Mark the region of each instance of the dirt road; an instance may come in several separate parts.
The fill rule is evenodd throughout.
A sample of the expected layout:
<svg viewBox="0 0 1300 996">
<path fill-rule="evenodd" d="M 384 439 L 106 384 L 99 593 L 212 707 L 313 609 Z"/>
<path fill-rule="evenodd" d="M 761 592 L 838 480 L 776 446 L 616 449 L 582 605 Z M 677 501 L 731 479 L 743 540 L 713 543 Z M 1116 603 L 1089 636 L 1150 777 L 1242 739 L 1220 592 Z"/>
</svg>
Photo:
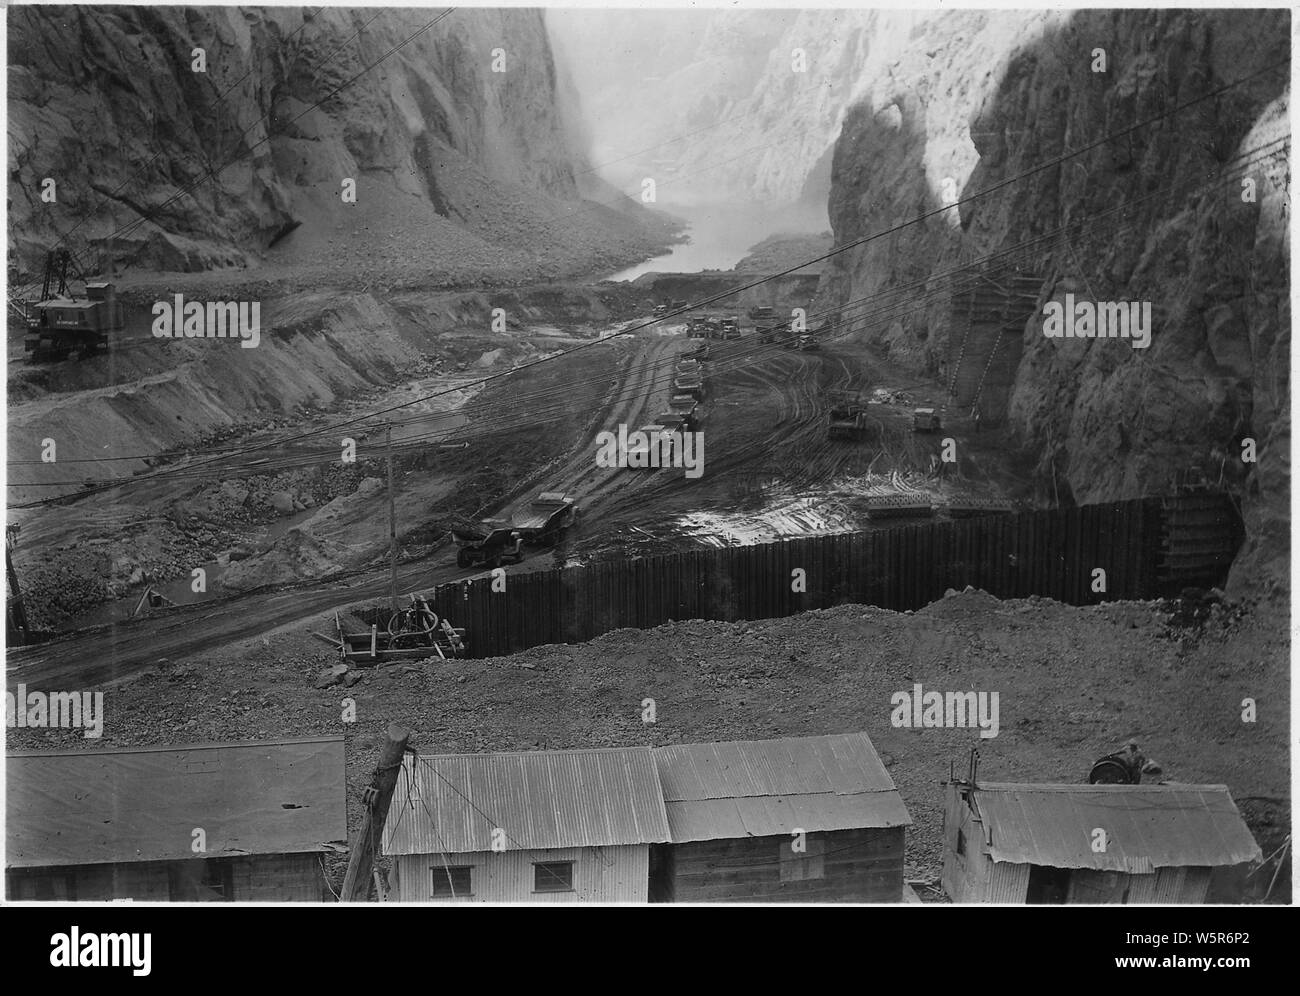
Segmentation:
<svg viewBox="0 0 1300 996">
<path fill-rule="evenodd" d="M 823 390 L 863 386 L 884 375 L 831 349 L 808 352 L 762 349 L 752 337 L 714 345 L 704 410 L 706 443 L 705 475 L 695 481 L 672 469 L 653 471 L 596 467 L 595 435 L 623 424 L 633 431 L 666 407 L 677 356 L 689 345 L 684 336 L 653 330 L 602 346 L 614 371 L 602 403 L 590 411 L 574 411 L 566 422 L 546 428 L 547 433 L 571 432 L 572 443 L 562 456 L 512 482 L 513 491 L 494 514 L 504 514 L 540 490 L 562 490 L 574 495 L 584 512 L 584 523 L 573 546 L 582 553 L 607 549 L 611 538 L 635 525 L 663 523 L 685 510 L 733 507 L 758 479 L 780 479 L 794 489 L 824 483 L 839 473 L 864 471 L 878 449 L 832 442 L 825 439 Z M 34 687 L 102 685 L 132 677 L 154 666 L 161 658 L 180 659 L 263 634 L 357 602 L 382 598 L 388 591 L 388 570 L 377 566 L 340 581 L 320 581 L 221 598 L 146 618 L 74 633 L 49 643 L 12 651 L 8 660 L 9 684 L 23 681 Z M 456 567 L 449 548 L 443 547 L 422 560 L 399 566 L 398 588 L 404 594 L 473 575 Z M 550 569 L 552 557 L 535 553 L 512 571 Z M 496 404 L 507 404 L 522 384 L 498 383 Z M 133 486 L 146 492 L 155 485 Z"/>
</svg>

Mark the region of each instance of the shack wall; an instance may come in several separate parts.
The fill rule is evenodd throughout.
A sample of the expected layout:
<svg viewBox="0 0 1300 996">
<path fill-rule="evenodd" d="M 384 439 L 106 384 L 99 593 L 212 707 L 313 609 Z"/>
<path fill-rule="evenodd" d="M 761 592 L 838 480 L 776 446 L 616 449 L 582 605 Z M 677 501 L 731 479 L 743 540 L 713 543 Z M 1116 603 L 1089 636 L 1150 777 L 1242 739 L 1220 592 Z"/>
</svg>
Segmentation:
<svg viewBox="0 0 1300 996">
<path fill-rule="evenodd" d="M 393 858 L 397 871 L 394 893 L 401 902 L 444 901 L 447 897 L 432 896 L 433 872 L 448 867 L 471 867 L 471 892 L 466 901 L 495 902 L 543 902 L 566 903 L 579 901 L 645 903 L 648 895 L 648 844 L 543 850 L 513 850 L 442 855 L 438 854 L 399 855 Z M 573 862 L 573 892 L 534 892 L 534 866 L 536 862 Z"/>
<path fill-rule="evenodd" d="M 943 856 L 941 883 L 944 892 L 955 902 L 988 902 L 987 895 L 994 864 L 985 849 L 983 824 L 975 816 L 970 806 L 962 796 L 957 785 L 949 784 L 946 789 Z M 1027 885 L 1027 870 L 1024 879 Z M 1018 901 L 1023 901 L 1023 892 Z"/>
<path fill-rule="evenodd" d="M 691 842 L 673 845 L 668 875 L 672 902 L 902 902 L 903 892 L 904 827 L 878 829 L 859 829 L 807 834 L 807 852 L 801 857 L 792 852 L 789 835 Z"/>
<path fill-rule="evenodd" d="M 13 899 L 73 901 L 103 901 L 128 898 L 140 901 L 200 901 L 204 899 L 240 901 L 320 901 L 328 897 L 320 856 L 314 853 L 199 859 L 174 862 L 143 862 L 50 867 L 35 869 L 13 869 L 6 872 L 6 897 Z M 198 866 L 205 864 L 219 866 L 230 888 L 228 897 L 198 890 L 192 886 L 198 879 Z"/>
</svg>

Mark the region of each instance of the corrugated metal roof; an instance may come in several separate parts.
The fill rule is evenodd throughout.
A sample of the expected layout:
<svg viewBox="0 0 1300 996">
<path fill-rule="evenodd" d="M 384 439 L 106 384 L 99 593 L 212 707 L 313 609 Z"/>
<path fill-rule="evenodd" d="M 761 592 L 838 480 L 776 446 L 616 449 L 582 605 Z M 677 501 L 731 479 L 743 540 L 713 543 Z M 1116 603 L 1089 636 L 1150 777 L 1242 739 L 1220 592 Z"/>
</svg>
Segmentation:
<svg viewBox="0 0 1300 996">
<path fill-rule="evenodd" d="M 347 841 L 344 745 L 342 736 L 250 743 L 64 752 L 13 753 L 7 756 L 6 842 L 8 868 L 185 859 L 194 857 L 192 830 L 204 829 L 207 857 L 310 852 L 328 842 Z"/>
<path fill-rule="evenodd" d="M 660 785 L 649 747 L 427 756 L 407 760 L 393 797 L 385 827 L 383 846 L 387 854 L 461 853 L 493 850 L 493 829 L 503 829 L 505 848 L 544 849 L 668 842 L 669 834 Z"/>
<path fill-rule="evenodd" d="M 993 860 L 1066 868 L 1088 868 L 1144 874 L 1161 867 L 1233 865 L 1261 858 L 1261 851 L 1238 812 L 1225 785 L 1049 785 L 986 783 L 976 788 L 973 801 L 985 827 Z M 1098 827 L 1106 832 L 1106 851 L 1092 850 L 1093 832 Z"/>
<path fill-rule="evenodd" d="M 865 733 L 665 747 L 654 751 L 674 842 L 787 834 L 798 828 L 808 832 L 910 825 L 911 820 L 895 786 Z"/>
</svg>

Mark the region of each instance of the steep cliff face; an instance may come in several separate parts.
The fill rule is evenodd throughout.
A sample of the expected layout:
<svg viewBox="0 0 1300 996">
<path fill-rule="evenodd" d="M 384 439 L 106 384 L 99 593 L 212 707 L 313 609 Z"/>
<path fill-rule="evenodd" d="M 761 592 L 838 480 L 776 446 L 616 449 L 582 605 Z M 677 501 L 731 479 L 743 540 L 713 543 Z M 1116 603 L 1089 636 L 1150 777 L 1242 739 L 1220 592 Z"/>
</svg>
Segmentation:
<svg viewBox="0 0 1300 996">
<path fill-rule="evenodd" d="M 854 44 L 861 12 L 742 11 L 738 10 L 602 11 L 548 11 L 547 18 L 560 58 L 585 98 L 590 122 L 591 156 L 621 189 L 634 192 L 643 177 L 655 177 L 667 202 L 763 200 L 775 208 L 799 202 L 809 175 L 823 155 L 827 159 L 848 94 L 840 50 Z M 804 72 L 793 72 L 791 52 L 798 45 L 806 46 Z M 817 207 L 823 206 L 827 177 L 822 175 Z"/>
<path fill-rule="evenodd" d="M 953 385 L 955 412 L 1005 422 L 1011 442 L 1034 456 L 1045 496 L 1091 501 L 1165 492 L 1190 474 L 1222 482 L 1240 492 L 1251 537 L 1233 581 L 1285 565 L 1289 431 L 1288 149 L 1268 144 L 1286 134 L 1290 24 L 1287 12 L 1134 11 L 1025 15 L 970 12 L 926 24 L 895 65 L 893 81 L 879 77 L 849 114 L 834 156 L 830 209 L 837 245 L 882 231 L 958 198 L 971 201 L 840 255 L 826 269 L 817 304 L 859 324 L 857 334 Z M 1043 334 L 1045 304 L 1075 300 L 1151 303 L 1151 346 L 1136 350 L 1128 339 L 1050 339 Z M 1022 250 L 995 265 L 994 283 L 1029 286 L 1028 297 L 1006 298 L 1009 335 L 968 324 L 972 296 L 945 270 L 1015 247 Z M 869 295 L 928 279 L 912 313 L 869 322 Z M 1256 440 L 1258 463 L 1241 461 L 1246 438 Z M 1128 131 L 1121 137 L 1072 156 L 1106 136 Z M 1236 158 L 1260 147 L 1278 154 Z M 1018 19 L 1030 30 L 1009 31 Z"/>
<path fill-rule="evenodd" d="M 515 264 L 531 272 L 545 254 L 555 273 L 603 263 L 606 256 L 638 255 L 639 223 L 580 202 L 568 134 L 557 110 L 555 67 L 539 10 L 458 9 L 421 32 L 440 12 L 432 9 L 165 7 L 24 7 L 9 18 L 9 105 L 11 242 L 30 262 L 61 233 L 76 228 L 74 245 L 101 251 L 106 234 L 139 219 L 112 247 L 119 263 L 168 270 L 198 270 L 224 266 L 318 264 L 395 271 L 412 268 L 462 274 Z M 58 203 L 43 203 L 41 181 L 56 180 Z M 355 204 L 344 200 L 345 181 L 355 181 Z M 196 49 L 202 49 L 207 71 L 194 72 Z"/>
</svg>

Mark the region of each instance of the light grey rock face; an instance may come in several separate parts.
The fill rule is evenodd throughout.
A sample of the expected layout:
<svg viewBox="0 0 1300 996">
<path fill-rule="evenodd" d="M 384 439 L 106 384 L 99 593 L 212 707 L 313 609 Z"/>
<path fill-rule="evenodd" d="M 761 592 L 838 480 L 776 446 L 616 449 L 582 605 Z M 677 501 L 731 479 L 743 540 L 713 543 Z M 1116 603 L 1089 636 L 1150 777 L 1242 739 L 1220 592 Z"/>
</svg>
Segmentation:
<svg viewBox="0 0 1300 996">
<path fill-rule="evenodd" d="M 572 200 L 576 194 L 569 143 L 555 106 L 555 67 L 538 10 L 457 10 L 363 75 L 363 70 L 435 17 L 437 10 L 322 8 L 304 25 L 305 7 L 27 7 L 9 18 L 10 216 L 14 245 L 33 267 L 47 244 L 84 217 L 77 237 L 91 243 L 144 214 L 149 217 L 113 246 L 119 262 L 172 271 L 253 265 L 277 235 L 296 222 L 332 235 L 330 222 L 380 217 L 379 205 L 407 216 L 421 212 L 474 229 L 483 201 L 504 190 Z M 340 188 L 345 177 L 358 182 L 358 205 L 344 204 Z M 45 177 L 57 181 L 57 210 L 39 198 Z M 201 47 L 207 72 L 192 70 Z M 498 49 L 506 72 L 491 69 Z"/>
<path fill-rule="evenodd" d="M 838 309 L 880 291 L 935 277 L 953 267 L 1143 197 L 1121 220 L 1029 255 L 1024 263 L 1042 286 L 1007 363 L 1004 413 L 1016 442 L 1038 460 L 1038 475 L 1084 502 L 1166 492 L 1191 471 L 1240 492 L 1250 537 L 1233 582 L 1285 557 L 1289 423 L 1288 170 L 1283 157 L 1252 169 L 1257 199 L 1245 202 L 1239 181 L 1196 195 L 1195 186 L 1235 156 L 1284 135 L 1289 96 L 1286 69 L 1259 74 L 1252 81 L 949 212 L 839 255 L 824 270 L 817 309 Z M 830 212 L 837 245 L 873 234 L 944 205 L 944 179 L 964 198 L 1289 58 L 1286 12 L 1094 11 L 1034 15 L 970 12 L 924 23 L 890 68 L 893 76 L 912 80 L 891 92 L 879 84 L 849 111 L 834 157 Z M 948 381 L 961 327 L 943 294 L 918 299 L 917 312 L 862 327 L 862 340 L 887 346 L 894 358 Z M 1149 349 L 1133 349 L 1127 341 L 1046 339 L 1041 306 L 1068 293 L 1087 300 L 1151 302 L 1154 328 Z M 1257 440 L 1259 463 L 1242 463 L 1242 439 Z M 1106 50 L 1107 72 L 1093 72 L 1095 48 Z"/>
</svg>

